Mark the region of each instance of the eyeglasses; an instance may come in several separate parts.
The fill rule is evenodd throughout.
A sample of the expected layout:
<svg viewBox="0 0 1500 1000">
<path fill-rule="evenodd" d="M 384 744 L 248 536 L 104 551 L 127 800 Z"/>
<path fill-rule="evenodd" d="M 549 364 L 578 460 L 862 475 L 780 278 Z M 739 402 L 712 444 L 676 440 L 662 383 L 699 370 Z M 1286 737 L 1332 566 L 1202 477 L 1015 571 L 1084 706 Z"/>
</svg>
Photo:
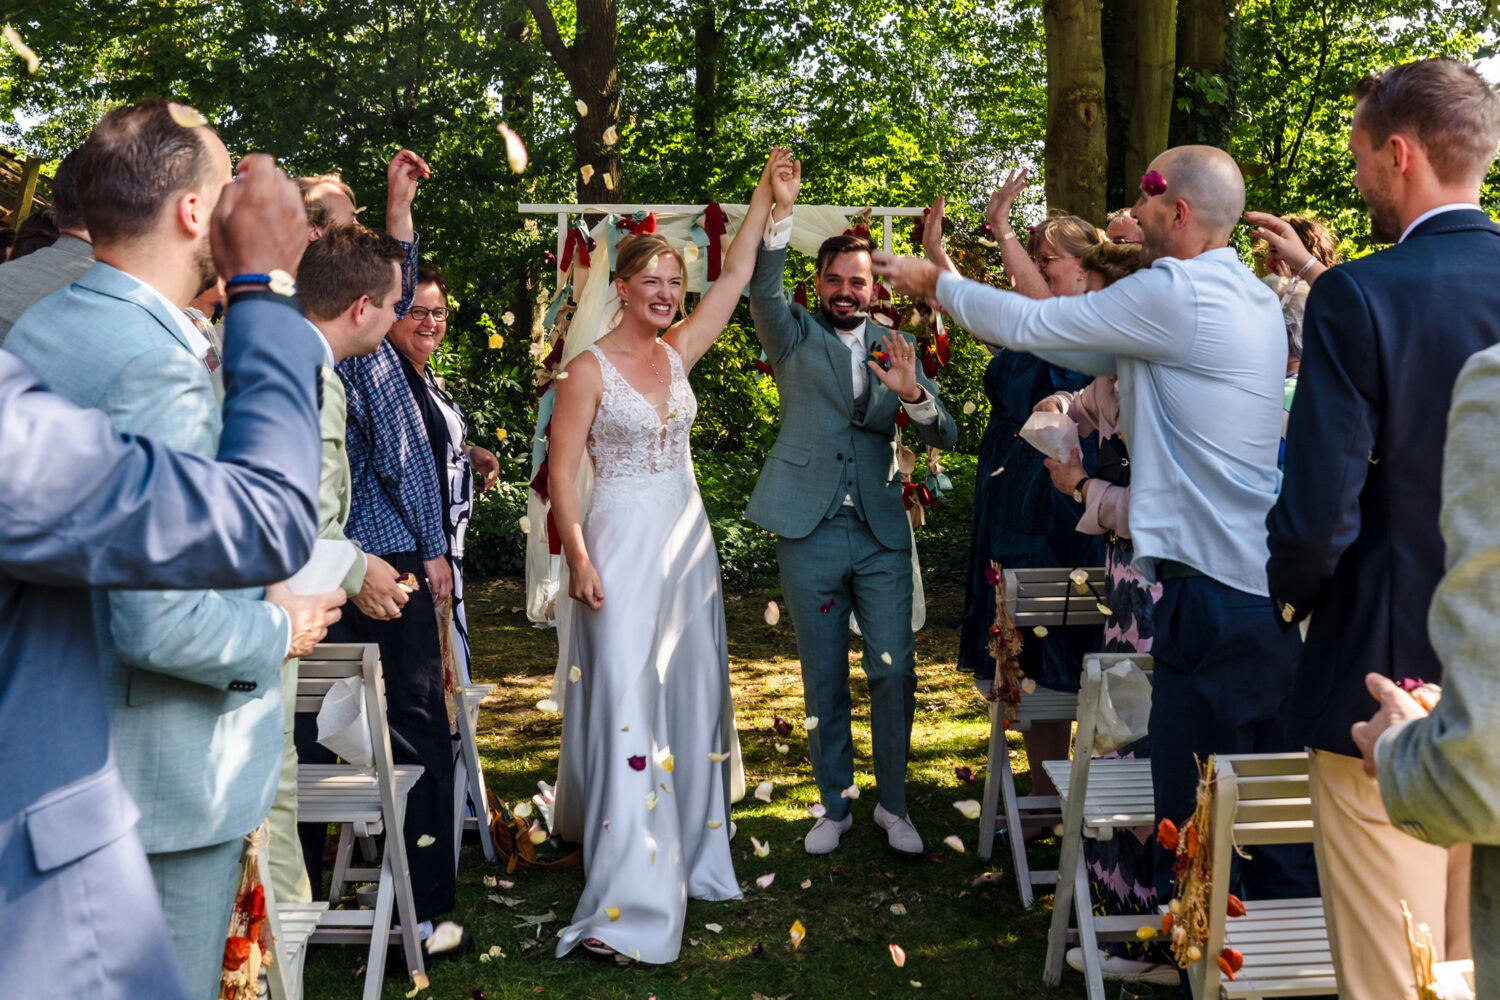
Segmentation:
<svg viewBox="0 0 1500 1000">
<path fill-rule="evenodd" d="M 445 308 L 430 309 L 423 307 L 412 307 L 407 311 L 406 316 L 419 323 L 424 321 L 430 316 L 433 321 L 437 323 L 445 322 L 449 311 Z"/>
<path fill-rule="evenodd" d="M 1038 255 L 1033 258 L 1033 263 L 1039 268 L 1044 268 L 1064 258 L 1060 256 L 1051 255 Z"/>
</svg>

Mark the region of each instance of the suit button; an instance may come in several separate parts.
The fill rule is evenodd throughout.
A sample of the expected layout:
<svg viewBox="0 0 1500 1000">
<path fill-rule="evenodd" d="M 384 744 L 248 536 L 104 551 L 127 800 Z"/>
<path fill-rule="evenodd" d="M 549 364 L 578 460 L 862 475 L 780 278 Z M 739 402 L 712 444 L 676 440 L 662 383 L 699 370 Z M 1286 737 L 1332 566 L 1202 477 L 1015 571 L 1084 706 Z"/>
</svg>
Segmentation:
<svg viewBox="0 0 1500 1000">
<path fill-rule="evenodd" d="M 841 461 L 845 458 L 844 457 L 842 453 L 836 455 L 836 460 Z"/>
<path fill-rule="evenodd" d="M 258 685 L 254 682 L 239 680 L 233 681 L 229 684 L 229 690 L 240 692 L 250 692 L 255 690 Z"/>
</svg>

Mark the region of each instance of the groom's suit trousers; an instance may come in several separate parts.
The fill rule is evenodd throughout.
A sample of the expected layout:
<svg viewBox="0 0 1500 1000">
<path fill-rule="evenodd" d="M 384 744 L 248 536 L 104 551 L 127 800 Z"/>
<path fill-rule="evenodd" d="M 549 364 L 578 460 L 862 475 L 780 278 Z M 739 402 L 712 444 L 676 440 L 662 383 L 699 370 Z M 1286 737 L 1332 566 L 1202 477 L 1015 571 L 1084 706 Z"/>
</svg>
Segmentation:
<svg viewBox="0 0 1500 1000">
<path fill-rule="evenodd" d="M 905 782 L 916 687 L 911 609 L 913 592 L 910 550 L 885 548 L 852 507 L 841 507 L 803 539 L 778 538 L 777 548 L 783 595 L 795 623 L 807 714 L 819 721 L 807 734 L 810 757 L 822 801 L 830 818 L 843 819 L 851 804 L 840 793 L 854 783 L 848 655 L 850 638 L 849 617 L 852 611 L 864 639 L 862 663 L 869 687 L 871 742 L 880 803 L 895 816 L 906 816 Z"/>
</svg>

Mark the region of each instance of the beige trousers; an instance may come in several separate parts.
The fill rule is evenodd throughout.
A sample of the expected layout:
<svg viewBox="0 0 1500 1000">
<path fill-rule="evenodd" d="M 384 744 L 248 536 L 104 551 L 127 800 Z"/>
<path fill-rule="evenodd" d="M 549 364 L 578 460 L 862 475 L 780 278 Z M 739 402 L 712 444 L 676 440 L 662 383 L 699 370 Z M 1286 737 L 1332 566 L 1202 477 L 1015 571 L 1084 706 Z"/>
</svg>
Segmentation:
<svg viewBox="0 0 1500 1000">
<path fill-rule="evenodd" d="M 1341 996 L 1347 1000 L 1402 1000 L 1413 995 L 1411 966 L 1400 906 L 1405 899 L 1416 921 L 1429 925 L 1438 953 L 1436 961 L 1470 958 L 1468 905 L 1469 901 L 1470 844 L 1444 849 L 1412 838 L 1390 823 L 1375 779 L 1364 773 L 1361 758 L 1314 750 L 1309 753 L 1317 862 Z"/>
<path fill-rule="evenodd" d="M 281 675 L 284 715 L 283 753 L 276 795 L 268 815 L 269 835 L 268 847 L 271 878 L 275 898 L 280 902 L 311 902 L 312 892 L 297 831 L 297 784 L 298 760 L 293 737 L 296 687 L 298 678 L 298 660 L 290 659 L 282 664 Z"/>
</svg>

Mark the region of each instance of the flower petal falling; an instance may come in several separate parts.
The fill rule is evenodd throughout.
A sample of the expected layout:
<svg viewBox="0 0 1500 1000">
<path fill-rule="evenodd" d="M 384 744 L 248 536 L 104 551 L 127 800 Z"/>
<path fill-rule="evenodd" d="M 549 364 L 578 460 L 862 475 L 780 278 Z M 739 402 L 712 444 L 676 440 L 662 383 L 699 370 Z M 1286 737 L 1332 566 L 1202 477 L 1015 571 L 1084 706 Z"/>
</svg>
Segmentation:
<svg viewBox="0 0 1500 1000">
<path fill-rule="evenodd" d="M 959 836 L 955 835 L 951 835 L 943 839 L 944 844 L 959 853 L 965 853 L 965 848 L 963 842 Z"/>
<path fill-rule="evenodd" d="M 840 797 L 846 799 L 858 799 L 860 796 L 860 790 L 857 784 L 850 784 L 852 785 L 840 792 Z"/>
<path fill-rule="evenodd" d="M 614 146 L 618 141 L 618 133 L 615 126 L 608 126 L 605 130 L 602 136 L 603 143 L 607 146 Z"/>
<path fill-rule="evenodd" d="M 788 744 L 777 742 L 773 743 L 774 748 L 778 754 L 785 754 L 789 753 L 790 748 Z"/>
<path fill-rule="evenodd" d="M 767 873 L 757 878 L 756 883 L 759 888 L 764 889 L 769 888 L 774 881 L 775 877 L 775 873 Z"/>
<path fill-rule="evenodd" d="M 814 716 L 808 716 L 804 721 L 805 729 L 810 732 L 816 729 L 819 723 L 818 717 Z"/>
<path fill-rule="evenodd" d="M 775 601 L 770 601 L 767 606 L 764 613 L 764 619 L 769 626 L 774 626 L 778 624 L 780 617 L 780 609 Z"/>
<path fill-rule="evenodd" d="M 436 841 L 432 835 L 428 834 L 424 834 L 419 837 L 417 841 L 417 846 L 424 848 L 433 845 Z"/>
<path fill-rule="evenodd" d="M 826 814 L 826 808 L 820 803 L 814 803 L 808 807 L 809 813 L 816 818 L 823 818 Z"/>
<path fill-rule="evenodd" d="M 536 703 L 536 708 L 545 713 L 555 713 L 559 712 L 559 705 L 553 700 L 549 698 L 541 700 Z"/>
<path fill-rule="evenodd" d="M 758 800 L 766 803 L 770 803 L 774 784 L 771 780 L 759 782 L 752 796 Z"/>
<path fill-rule="evenodd" d="M 529 154 L 525 145 L 517 133 L 504 123 L 498 123 L 497 130 L 504 140 L 508 165 L 513 173 L 520 174 L 524 172 L 529 162 Z"/>
<path fill-rule="evenodd" d="M 906 960 L 906 956 L 904 951 L 898 944 L 890 943 L 889 949 L 892 960 L 898 968 L 904 967 Z"/>
<path fill-rule="evenodd" d="M 971 415 L 977 411 L 977 405 L 974 401 L 970 400 L 963 405 L 962 410 L 963 414 L 967 415 Z"/>
<path fill-rule="evenodd" d="M 751 841 L 754 854 L 758 857 L 764 857 L 768 856 L 770 848 L 768 842 L 763 842 L 752 836 Z"/>
<path fill-rule="evenodd" d="M 880 659 L 885 665 L 891 665 L 893 661 L 891 654 L 888 652 L 881 652 Z"/>
<path fill-rule="evenodd" d="M 25 43 L 20 35 L 13 27 L 7 26 L 3 32 L 3 37 L 14 51 L 25 61 L 28 73 L 34 73 L 38 70 L 40 63 L 39 59 L 33 50 Z M 201 115 L 197 115 L 200 120 L 192 124 L 206 124 Z M 181 105 L 170 104 L 168 108 L 185 107 Z M 175 112 L 172 117 L 177 120 Z"/>
<path fill-rule="evenodd" d="M 645 804 L 647 809 L 650 810 L 654 809 L 658 803 L 658 796 L 654 790 L 645 795 Z"/>
<path fill-rule="evenodd" d="M 611 922 L 617 921 L 620 915 L 620 910 L 616 907 L 606 907 L 604 911 Z"/>
<path fill-rule="evenodd" d="M 580 169 L 580 174 L 584 183 L 589 184 L 595 172 L 595 168 L 589 164 L 584 164 Z"/>
<path fill-rule="evenodd" d="M 533 808 L 530 801 L 523 801 L 516 804 L 511 811 L 514 816 L 524 819 L 530 818 Z"/>
<path fill-rule="evenodd" d="M 709 752 L 708 756 L 711 761 L 718 763 L 725 761 L 729 758 L 730 754 L 726 752 L 722 753 L 713 752 Z"/>
<path fill-rule="evenodd" d="M 975 800 L 961 800 L 953 803 L 954 808 L 960 812 L 967 819 L 974 820 L 979 818 L 982 810 L 979 802 Z"/>
<path fill-rule="evenodd" d="M 569 679 L 570 683 L 578 683 L 581 679 L 581 667 L 574 665 L 569 667 Z"/>
<path fill-rule="evenodd" d="M 806 937 L 806 931 L 804 926 L 800 920 L 795 920 L 789 931 L 789 940 L 795 950 Z"/>
<path fill-rule="evenodd" d="M 587 117 L 589 110 L 587 103 L 581 99 L 575 99 L 575 106 L 580 117 Z"/>
<path fill-rule="evenodd" d="M 643 771 L 646 766 L 646 757 L 643 755 L 634 755 L 627 758 L 627 763 L 632 770 L 639 771 Z"/>
</svg>

